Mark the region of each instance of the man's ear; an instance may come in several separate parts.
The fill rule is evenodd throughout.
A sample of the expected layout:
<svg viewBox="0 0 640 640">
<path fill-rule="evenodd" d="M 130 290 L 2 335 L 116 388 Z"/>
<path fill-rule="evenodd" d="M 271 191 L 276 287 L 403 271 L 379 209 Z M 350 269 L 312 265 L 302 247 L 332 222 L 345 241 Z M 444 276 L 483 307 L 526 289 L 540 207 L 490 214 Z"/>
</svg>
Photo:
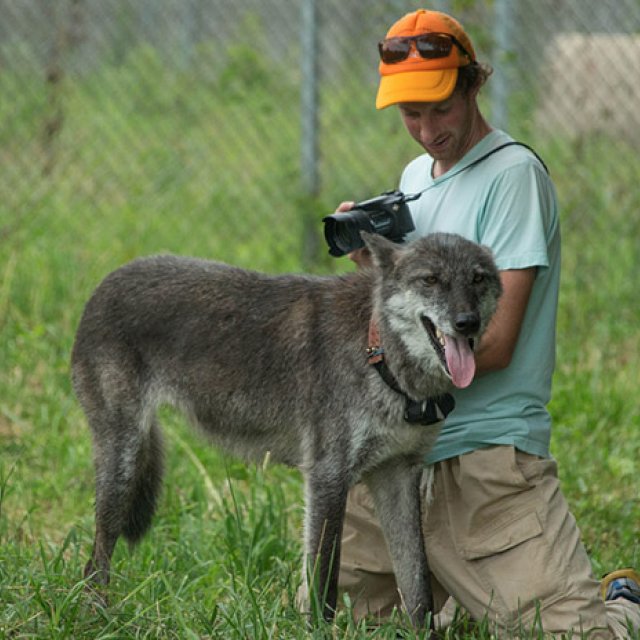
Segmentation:
<svg viewBox="0 0 640 640">
<path fill-rule="evenodd" d="M 399 251 L 399 246 L 381 235 L 377 234 L 372 234 L 361 230 L 360 235 L 371 254 L 373 264 L 384 272 L 389 272 L 394 268 Z"/>
</svg>

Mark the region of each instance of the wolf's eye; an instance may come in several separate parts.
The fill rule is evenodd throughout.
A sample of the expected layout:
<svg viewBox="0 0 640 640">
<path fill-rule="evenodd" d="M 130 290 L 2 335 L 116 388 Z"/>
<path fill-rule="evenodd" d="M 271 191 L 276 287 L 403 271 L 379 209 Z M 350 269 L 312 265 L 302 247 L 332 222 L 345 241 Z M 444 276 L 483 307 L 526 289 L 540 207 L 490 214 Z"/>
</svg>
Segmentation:
<svg viewBox="0 0 640 640">
<path fill-rule="evenodd" d="M 429 286 L 433 286 L 437 284 L 439 280 L 437 276 L 435 275 L 429 275 L 423 278 L 424 283 L 428 285 Z"/>
</svg>

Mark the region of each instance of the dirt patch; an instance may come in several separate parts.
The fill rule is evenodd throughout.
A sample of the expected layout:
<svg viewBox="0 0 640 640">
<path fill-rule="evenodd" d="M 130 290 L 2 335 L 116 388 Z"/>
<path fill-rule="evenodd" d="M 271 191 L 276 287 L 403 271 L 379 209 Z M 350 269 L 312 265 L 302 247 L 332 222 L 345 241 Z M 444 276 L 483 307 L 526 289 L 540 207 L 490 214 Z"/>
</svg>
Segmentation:
<svg viewBox="0 0 640 640">
<path fill-rule="evenodd" d="M 637 110 L 640 103 L 640 36 L 620 34 L 598 34 L 562 33 L 555 38 L 545 51 L 545 62 L 542 66 L 539 78 L 539 106 L 536 113 L 536 124 L 543 130 L 550 133 L 567 133 L 573 136 L 599 132 L 622 138 L 640 147 L 640 117 Z"/>
</svg>

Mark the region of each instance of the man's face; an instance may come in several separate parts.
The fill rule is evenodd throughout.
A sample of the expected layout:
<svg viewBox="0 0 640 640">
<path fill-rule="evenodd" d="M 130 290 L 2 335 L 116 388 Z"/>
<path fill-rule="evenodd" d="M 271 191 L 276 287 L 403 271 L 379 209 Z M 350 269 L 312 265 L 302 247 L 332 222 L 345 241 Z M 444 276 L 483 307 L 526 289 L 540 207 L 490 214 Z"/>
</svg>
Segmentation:
<svg viewBox="0 0 640 640">
<path fill-rule="evenodd" d="M 411 136 L 432 156 L 439 167 L 446 171 L 456 164 L 469 149 L 481 138 L 480 131 L 482 120 L 478 112 L 476 102 L 476 92 L 464 93 L 456 90 L 449 98 L 441 102 L 428 102 L 400 103 L 399 107 L 402 119 Z"/>
</svg>

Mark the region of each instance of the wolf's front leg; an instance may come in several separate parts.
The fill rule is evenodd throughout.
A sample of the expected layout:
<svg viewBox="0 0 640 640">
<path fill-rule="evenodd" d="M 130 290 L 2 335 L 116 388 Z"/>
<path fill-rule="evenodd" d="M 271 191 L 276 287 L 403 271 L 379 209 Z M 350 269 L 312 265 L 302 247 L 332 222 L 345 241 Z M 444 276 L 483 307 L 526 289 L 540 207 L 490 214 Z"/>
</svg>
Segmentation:
<svg viewBox="0 0 640 640">
<path fill-rule="evenodd" d="M 396 460 L 376 469 L 364 479 L 373 497 L 377 515 L 386 539 L 396 578 L 403 602 L 414 624 L 418 627 L 425 627 L 433 607 L 428 564 L 424 544 L 421 523 L 420 481 L 423 467 L 411 464 L 404 460 Z"/>
<path fill-rule="evenodd" d="M 348 487 L 344 478 L 333 478 L 327 473 L 315 471 L 306 477 L 305 550 L 304 568 L 310 590 L 303 593 L 300 604 L 308 611 L 321 613 L 325 620 L 333 619 L 337 605 L 338 577 L 340 561 L 340 547 Z"/>
</svg>

